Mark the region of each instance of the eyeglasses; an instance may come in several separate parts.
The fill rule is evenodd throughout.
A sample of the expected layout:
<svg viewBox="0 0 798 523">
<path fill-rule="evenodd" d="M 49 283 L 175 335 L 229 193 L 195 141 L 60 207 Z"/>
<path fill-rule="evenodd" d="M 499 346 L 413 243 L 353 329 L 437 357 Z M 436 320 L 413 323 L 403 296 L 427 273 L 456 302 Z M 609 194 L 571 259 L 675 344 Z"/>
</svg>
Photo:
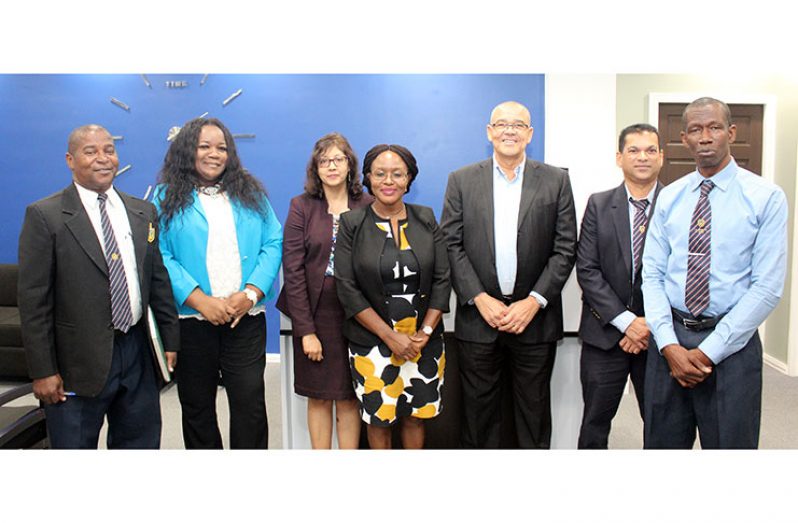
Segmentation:
<svg viewBox="0 0 798 523">
<path fill-rule="evenodd" d="M 529 129 L 530 127 L 528 124 L 519 122 L 510 123 L 504 122 L 497 122 L 489 125 L 499 132 L 504 132 L 508 130 L 512 130 L 520 132 Z"/>
<path fill-rule="evenodd" d="M 331 158 L 323 158 L 323 157 L 318 160 L 318 166 L 322 168 L 328 167 L 331 163 L 335 163 L 336 166 L 339 166 L 347 162 L 347 158 L 344 156 L 338 156 Z"/>
<path fill-rule="evenodd" d="M 388 173 L 380 171 L 369 173 L 370 178 L 376 181 L 381 182 L 389 177 L 395 182 L 405 182 L 408 178 L 408 173 L 397 172 L 395 173 Z"/>
</svg>

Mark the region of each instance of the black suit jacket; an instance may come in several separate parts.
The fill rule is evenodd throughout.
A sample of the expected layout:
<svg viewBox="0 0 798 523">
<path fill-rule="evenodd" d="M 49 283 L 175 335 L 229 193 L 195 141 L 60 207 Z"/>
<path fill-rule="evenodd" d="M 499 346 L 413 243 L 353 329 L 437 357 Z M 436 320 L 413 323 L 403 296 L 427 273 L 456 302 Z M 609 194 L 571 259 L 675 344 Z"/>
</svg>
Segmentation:
<svg viewBox="0 0 798 523">
<path fill-rule="evenodd" d="M 291 318 L 293 335 L 299 337 L 316 332 L 316 327 L 313 320 L 324 283 L 325 275 L 332 246 L 332 233 L 333 221 L 328 209 L 329 205 L 326 200 L 315 198 L 304 193 L 292 199 L 284 227 L 283 250 L 283 269 L 284 283 L 275 307 Z M 349 197 L 348 208 L 354 209 L 366 206 L 373 201 L 373 197 L 364 193 L 357 201 Z"/>
<path fill-rule="evenodd" d="M 85 396 L 96 396 L 106 384 L 113 353 L 114 329 L 112 325 L 108 269 L 99 241 L 74 184 L 64 190 L 28 206 L 19 242 L 19 274 L 18 297 L 23 339 L 31 378 L 36 379 L 60 373 L 66 390 Z M 179 350 L 179 331 L 177 313 L 168 275 L 162 261 L 157 235 L 149 233 L 159 226 L 156 211 L 152 204 L 117 191 L 126 207 L 134 244 L 144 315 L 148 306 L 152 307 L 165 348 L 170 351 Z"/>
<path fill-rule="evenodd" d="M 632 278 L 631 230 L 626 189 L 623 183 L 614 189 L 590 195 L 582 222 L 576 262 L 577 278 L 582 290 L 583 304 L 579 334 L 583 341 L 596 347 L 608 350 L 614 347 L 624 335 L 609 322 L 627 309 L 638 316 L 644 316 L 643 301 L 641 287 L 640 265 Z M 649 213 L 650 217 L 662 184 L 658 183 Z"/>
<path fill-rule="evenodd" d="M 343 331 L 346 338 L 361 345 L 372 346 L 380 342 L 379 338 L 360 324 L 354 316 L 371 306 L 387 324 L 391 325 L 387 307 L 387 296 L 380 274 L 380 257 L 385 241 L 385 234 L 374 225 L 369 209 L 365 207 L 342 214 L 335 252 L 335 272 L 337 293 L 347 319 Z M 406 203 L 408 226 L 406 230 L 407 239 L 418 261 L 420 273 L 418 317 L 421 322 L 430 308 L 448 312 L 451 289 L 446 244 L 431 208 Z M 441 321 L 432 335 L 439 335 L 444 329 Z"/>
<path fill-rule="evenodd" d="M 568 175 L 564 170 L 528 159 L 525 164 L 517 236 L 517 275 L 512 295 L 513 301 L 524 299 L 534 290 L 548 301 L 547 307 L 540 310 L 518 339 L 527 343 L 553 342 L 563 337 L 563 325 L 561 291 L 573 268 L 576 248 L 576 219 L 572 192 Z M 453 285 L 458 297 L 455 332 L 457 338 L 478 343 L 492 343 L 499 333 L 486 323 L 471 300 L 482 291 L 500 300 L 502 296 L 496 271 L 494 225 L 493 181 L 493 160 L 488 159 L 459 169 L 449 175 L 441 221 L 448 246 Z"/>
</svg>

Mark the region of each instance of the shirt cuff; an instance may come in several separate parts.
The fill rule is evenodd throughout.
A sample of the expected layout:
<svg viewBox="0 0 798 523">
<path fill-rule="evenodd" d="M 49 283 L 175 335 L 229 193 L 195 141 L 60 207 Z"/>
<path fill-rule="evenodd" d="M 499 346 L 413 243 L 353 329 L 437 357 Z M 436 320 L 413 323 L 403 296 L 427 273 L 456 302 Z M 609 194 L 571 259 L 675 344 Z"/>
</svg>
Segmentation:
<svg viewBox="0 0 798 523">
<path fill-rule="evenodd" d="M 654 333 L 655 338 L 657 345 L 658 350 L 661 354 L 662 349 L 667 346 L 671 344 L 679 344 L 679 341 L 674 332 L 672 328 L 662 327 Z"/>
<path fill-rule="evenodd" d="M 697 348 L 698 348 L 716 365 L 726 358 L 725 351 L 725 346 L 721 337 L 717 336 L 713 332 L 702 341 Z"/>
<path fill-rule="evenodd" d="M 530 296 L 531 296 L 536 299 L 536 300 L 539 304 L 541 308 L 545 309 L 548 303 L 548 302 L 543 296 L 538 293 L 534 291 L 530 292 Z"/>
<path fill-rule="evenodd" d="M 635 314 L 628 310 L 621 313 L 610 321 L 611 324 L 623 334 L 637 317 Z"/>
</svg>

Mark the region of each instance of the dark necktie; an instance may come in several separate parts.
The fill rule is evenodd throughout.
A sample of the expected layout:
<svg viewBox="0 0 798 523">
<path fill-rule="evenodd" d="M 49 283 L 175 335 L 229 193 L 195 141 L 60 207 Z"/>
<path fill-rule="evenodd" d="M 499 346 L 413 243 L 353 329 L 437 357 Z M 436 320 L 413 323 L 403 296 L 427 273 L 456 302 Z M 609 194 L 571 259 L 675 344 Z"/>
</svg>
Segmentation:
<svg viewBox="0 0 798 523">
<path fill-rule="evenodd" d="M 699 316 L 705 311 L 709 304 L 709 279 L 711 255 L 711 207 L 708 197 L 709 193 L 714 187 L 714 183 L 710 180 L 705 180 L 701 185 L 701 193 L 697 202 L 690 225 L 689 236 L 687 274 L 686 280 L 685 305 L 695 318 Z"/>
<path fill-rule="evenodd" d="M 636 200 L 630 197 L 629 200 L 636 209 L 633 226 L 633 242 L 632 246 L 633 258 L 633 275 L 639 270 L 640 264 L 648 218 L 646 212 L 649 203 L 648 199 Z"/>
<path fill-rule="evenodd" d="M 126 333 L 131 326 L 132 316 L 126 275 L 121 255 L 106 209 L 107 194 L 98 194 L 99 205 L 105 248 L 105 255 L 109 272 L 112 321 L 114 328 Z"/>
</svg>

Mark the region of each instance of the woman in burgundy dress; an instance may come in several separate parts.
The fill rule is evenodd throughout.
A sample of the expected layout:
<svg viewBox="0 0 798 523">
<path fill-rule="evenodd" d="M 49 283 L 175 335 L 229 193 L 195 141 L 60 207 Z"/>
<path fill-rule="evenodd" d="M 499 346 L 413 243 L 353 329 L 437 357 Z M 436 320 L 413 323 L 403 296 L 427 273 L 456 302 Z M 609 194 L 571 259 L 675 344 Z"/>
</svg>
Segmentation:
<svg viewBox="0 0 798 523">
<path fill-rule="evenodd" d="M 331 448 L 334 406 L 339 448 L 358 448 L 360 428 L 359 404 L 355 396 L 349 368 L 347 343 L 342 334 L 344 314 L 337 297 L 334 274 L 335 245 L 340 213 L 371 204 L 374 198 L 364 193 L 357 168 L 357 159 L 347 139 L 338 133 L 330 133 L 316 142 L 306 170 L 305 192 L 292 199 L 284 229 L 283 256 L 284 285 L 276 307 L 291 318 L 294 338 L 294 387 L 297 394 L 308 398 L 308 425 L 313 449 Z"/>
</svg>

